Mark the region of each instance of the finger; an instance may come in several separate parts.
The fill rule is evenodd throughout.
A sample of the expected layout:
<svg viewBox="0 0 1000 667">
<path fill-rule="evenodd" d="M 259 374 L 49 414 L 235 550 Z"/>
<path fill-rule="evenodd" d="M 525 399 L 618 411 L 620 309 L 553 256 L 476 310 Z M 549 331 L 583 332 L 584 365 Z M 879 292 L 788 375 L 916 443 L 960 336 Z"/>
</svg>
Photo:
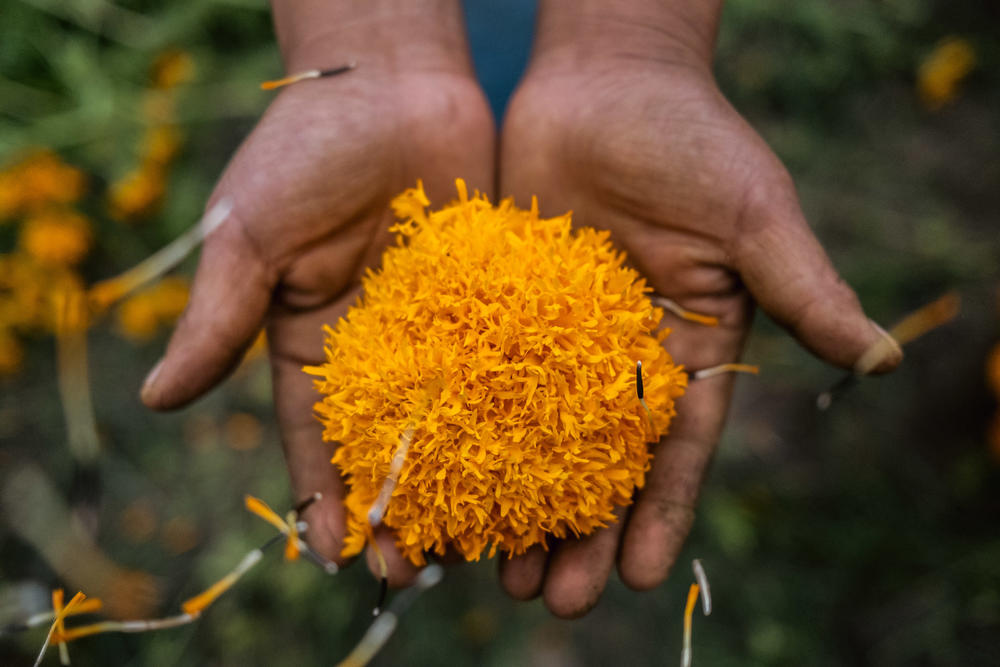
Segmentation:
<svg viewBox="0 0 1000 667">
<path fill-rule="evenodd" d="M 390 588 L 401 588 L 410 586 L 421 569 L 410 562 L 399 550 L 396 546 L 396 537 L 394 531 L 383 525 L 375 529 L 375 539 L 386 566 L 386 577 Z M 370 545 L 366 549 L 366 561 L 369 569 L 376 578 L 382 578 L 382 566 L 375 548 Z"/>
<path fill-rule="evenodd" d="M 614 564 L 619 540 L 623 527 L 622 510 L 618 510 L 620 520 L 587 536 L 563 541 L 554 548 L 544 582 L 543 597 L 546 606 L 555 616 L 568 619 L 580 618 L 598 603 Z"/>
<path fill-rule="evenodd" d="M 801 343 L 825 361 L 850 369 L 870 346 L 885 339 L 886 334 L 866 316 L 854 292 L 839 275 L 804 220 L 790 181 L 750 203 L 745 209 L 743 231 L 735 243 L 734 262 L 745 284 L 760 306 L 777 321 L 791 330 Z M 903 358 L 898 346 L 889 346 L 885 355 L 875 367 L 874 372 L 891 371 Z"/>
<path fill-rule="evenodd" d="M 234 211 L 206 241 L 192 288 L 188 305 L 171 338 L 164 357 L 147 378 L 142 389 L 141 399 L 149 407 L 155 409 L 170 409 L 179 407 L 195 399 L 213 387 L 233 369 L 260 329 L 270 301 L 276 278 L 261 259 Z"/>
<path fill-rule="evenodd" d="M 692 383 L 677 404 L 677 416 L 671 426 L 671 432 L 655 447 L 652 467 L 647 476 L 646 486 L 638 496 L 629 516 L 619 557 L 619 574 L 626 585 L 636 590 L 648 590 L 665 581 L 693 524 L 695 503 L 719 436 L 728 405 L 733 380 L 732 376 L 717 376 Z"/>
<path fill-rule="evenodd" d="M 346 511 L 344 507 L 345 485 L 337 467 L 330 462 L 336 447 L 322 438 L 323 426 L 313 413 L 313 405 L 321 398 L 313 385 L 313 379 L 302 370 L 303 365 L 318 364 L 323 361 L 323 322 L 336 322 L 356 293 L 350 292 L 326 307 L 300 314 L 273 308 L 268 330 L 276 413 L 282 438 L 282 444 L 295 500 L 301 500 L 319 491 L 323 497 L 304 512 L 303 518 L 310 524 L 306 536 L 311 546 L 327 558 L 343 564 L 344 560 L 340 555 L 346 533 Z"/>
<path fill-rule="evenodd" d="M 282 437 L 282 443 L 295 501 L 300 501 L 318 492 L 323 496 L 303 512 L 303 518 L 309 526 L 305 536 L 310 545 L 326 558 L 343 565 L 345 559 L 340 556 L 346 531 L 346 518 L 343 500 L 345 493 L 344 485 L 337 469 L 330 461 L 334 450 L 332 445 L 322 441 L 322 426 L 312 413 L 311 407 L 317 396 L 309 378 L 301 371 L 301 364 L 287 359 L 275 359 L 272 363 L 275 407 Z"/>
<path fill-rule="evenodd" d="M 549 553 L 542 545 L 536 544 L 531 547 L 523 554 L 511 557 L 502 554 L 499 558 L 499 574 L 501 585 L 508 595 L 518 600 L 525 601 L 533 599 L 541 593 L 542 585 Z"/>
</svg>

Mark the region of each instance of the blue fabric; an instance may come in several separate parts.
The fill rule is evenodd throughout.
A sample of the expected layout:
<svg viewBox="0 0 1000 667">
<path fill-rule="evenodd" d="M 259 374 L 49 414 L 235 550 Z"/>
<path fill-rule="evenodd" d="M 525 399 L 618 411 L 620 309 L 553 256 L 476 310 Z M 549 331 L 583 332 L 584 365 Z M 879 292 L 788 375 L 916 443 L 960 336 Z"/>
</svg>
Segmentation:
<svg viewBox="0 0 1000 667">
<path fill-rule="evenodd" d="M 510 96 L 521 76 L 528 60 L 532 40 L 537 0 L 464 0 L 464 5 L 473 59 L 477 75 L 488 98 L 496 118 L 500 119 Z"/>
</svg>

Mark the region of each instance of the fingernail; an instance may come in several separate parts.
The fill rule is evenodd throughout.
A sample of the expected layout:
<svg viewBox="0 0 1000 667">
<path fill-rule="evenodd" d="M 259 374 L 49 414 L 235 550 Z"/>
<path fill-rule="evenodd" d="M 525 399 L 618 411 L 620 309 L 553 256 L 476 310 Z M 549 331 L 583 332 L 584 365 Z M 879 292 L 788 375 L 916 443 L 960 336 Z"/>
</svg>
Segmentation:
<svg viewBox="0 0 1000 667">
<path fill-rule="evenodd" d="M 163 367 L 164 359 L 161 359 L 152 369 L 144 380 L 140 393 L 141 398 L 144 403 L 151 404 L 155 394 L 154 390 L 156 381 Z"/>
<path fill-rule="evenodd" d="M 854 373 L 858 375 L 864 375 L 889 372 L 899 365 L 903 358 L 903 352 L 898 342 L 883 328 L 872 320 L 868 321 L 877 334 L 879 338 L 865 350 L 854 366 Z"/>
</svg>

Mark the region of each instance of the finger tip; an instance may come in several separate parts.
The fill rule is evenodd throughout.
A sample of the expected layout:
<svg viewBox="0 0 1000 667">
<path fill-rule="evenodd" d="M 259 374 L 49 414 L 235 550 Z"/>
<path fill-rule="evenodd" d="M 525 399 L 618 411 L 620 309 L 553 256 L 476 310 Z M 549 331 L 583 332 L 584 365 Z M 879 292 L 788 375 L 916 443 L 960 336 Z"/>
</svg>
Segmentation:
<svg viewBox="0 0 1000 667">
<path fill-rule="evenodd" d="M 655 589 L 667 579 L 669 572 L 669 568 L 651 567 L 634 559 L 623 559 L 618 568 L 620 578 L 629 589 L 639 592 L 643 592 Z"/>
<path fill-rule="evenodd" d="M 645 549 L 648 545 L 630 545 L 627 541 L 623 548 L 623 552 L 618 564 L 618 570 L 619 576 L 625 586 L 634 591 L 641 592 L 648 591 L 656 588 L 668 578 L 672 563 L 665 563 L 663 559 Z"/>
<path fill-rule="evenodd" d="M 160 359 L 153 367 L 147 375 L 143 382 L 140 392 L 140 398 L 143 404 L 148 408 L 155 410 L 160 410 L 165 409 L 163 405 L 161 388 L 159 382 L 159 378 L 162 372 L 164 363 L 164 359 Z"/>
<path fill-rule="evenodd" d="M 305 520 L 307 527 L 305 534 L 306 541 L 317 554 L 341 567 L 348 565 L 354 558 L 342 556 L 345 529 L 343 513 L 338 511 L 339 507 L 332 494 L 324 494 L 320 499 L 307 508 L 300 517 Z"/>
<path fill-rule="evenodd" d="M 541 594 L 547 554 L 541 547 L 532 547 L 526 553 L 512 557 L 501 555 L 499 562 L 499 577 L 501 586 L 507 595 L 518 601 L 529 601 L 536 598 Z"/>
<path fill-rule="evenodd" d="M 592 597 L 585 591 L 574 588 L 566 588 L 546 585 L 543 597 L 544 604 L 551 614 L 561 619 L 568 620 L 573 620 L 581 618 L 590 612 L 600 599 L 600 593 Z"/>
<path fill-rule="evenodd" d="M 396 548 L 391 536 L 383 532 L 379 532 L 376 537 L 379 543 L 378 548 L 381 553 L 385 563 L 385 576 L 388 586 L 394 589 L 405 588 L 412 585 L 423 567 L 415 565 Z M 376 579 L 381 579 L 383 575 L 381 562 L 378 554 L 373 546 L 369 545 L 365 551 L 365 559 L 369 570 Z"/>
<path fill-rule="evenodd" d="M 592 572 L 584 571 L 574 567 L 553 568 L 544 582 L 543 597 L 545 605 L 554 616 L 564 619 L 575 619 L 585 616 L 599 601 L 607 583 L 607 577 L 595 578 Z"/>
<path fill-rule="evenodd" d="M 694 511 L 689 507 L 671 502 L 655 502 L 651 498 L 649 502 L 640 502 L 634 510 L 630 524 L 624 536 L 618 562 L 619 577 L 627 587 L 635 591 L 648 591 L 656 588 L 667 580 L 694 521 Z"/>
<path fill-rule="evenodd" d="M 858 375 L 879 375 L 888 373 L 896 369 L 903 362 L 904 354 L 902 348 L 892 335 L 884 329 L 873 320 L 868 320 L 870 327 L 864 350 L 858 358 L 853 367 L 853 371 Z"/>
<path fill-rule="evenodd" d="M 904 359 L 905 355 L 901 346 L 891 334 L 884 329 L 873 320 L 869 320 L 881 340 L 886 341 L 886 346 L 883 358 L 874 367 L 871 372 L 875 374 L 883 374 L 888 373 L 894 370 L 901 364 Z"/>
</svg>

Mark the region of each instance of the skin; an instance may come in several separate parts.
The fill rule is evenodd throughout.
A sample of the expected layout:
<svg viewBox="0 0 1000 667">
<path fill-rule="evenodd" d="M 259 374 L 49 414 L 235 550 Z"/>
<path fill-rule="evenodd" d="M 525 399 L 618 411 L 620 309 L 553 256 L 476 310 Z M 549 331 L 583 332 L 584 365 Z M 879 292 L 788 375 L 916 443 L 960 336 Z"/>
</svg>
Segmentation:
<svg viewBox="0 0 1000 667">
<path fill-rule="evenodd" d="M 791 181 L 778 160 L 718 92 L 709 69 L 720 3 L 542 1 L 533 62 L 510 107 L 503 132 L 499 174 L 494 170 L 494 125 L 471 68 L 458 3 L 450 0 L 368 0 L 365 4 L 319 0 L 275 0 L 273 6 L 278 37 L 289 73 L 358 61 L 358 70 L 339 77 L 297 84 L 280 93 L 227 167 L 212 198 L 230 197 L 234 213 L 205 243 L 189 303 L 161 361 L 146 380 L 141 399 L 153 409 L 174 409 L 199 397 L 227 376 L 262 326 L 268 331 L 275 400 L 292 486 L 298 499 L 320 490 L 325 497 L 307 510 L 310 543 L 320 552 L 337 561 L 344 530 L 343 487 L 311 409 L 317 395 L 301 367 L 323 359 L 321 324 L 334 322 L 354 299 L 363 268 L 376 264 L 388 239 L 389 199 L 422 178 L 432 203 L 450 200 L 455 176 L 490 194 L 498 178 L 501 192 L 525 206 L 536 193 L 546 214 L 573 209 L 577 224 L 606 228 L 659 293 L 722 320 L 715 330 L 676 321 L 666 345 L 679 362 L 696 369 L 739 359 L 756 302 L 821 358 L 847 368 L 881 335 L 865 316 L 850 288 L 841 281 L 803 219 Z M 518 600 L 542 595 L 552 613 L 567 618 L 583 615 L 596 603 L 616 562 L 624 583 L 641 591 L 664 581 L 693 522 L 696 497 L 722 427 L 733 379 L 722 376 L 691 385 L 669 436 L 658 444 L 646 487 L 616 524 L 583 539 L 565 541 L 501 562 L 500 583 Z M 415 574 L 383 531 L 377 536 L 389 566 L 390 585 L 407 585 Z M 893 355 L 876 370 L 890 370 L 900 359 Z"/>
</svg>

